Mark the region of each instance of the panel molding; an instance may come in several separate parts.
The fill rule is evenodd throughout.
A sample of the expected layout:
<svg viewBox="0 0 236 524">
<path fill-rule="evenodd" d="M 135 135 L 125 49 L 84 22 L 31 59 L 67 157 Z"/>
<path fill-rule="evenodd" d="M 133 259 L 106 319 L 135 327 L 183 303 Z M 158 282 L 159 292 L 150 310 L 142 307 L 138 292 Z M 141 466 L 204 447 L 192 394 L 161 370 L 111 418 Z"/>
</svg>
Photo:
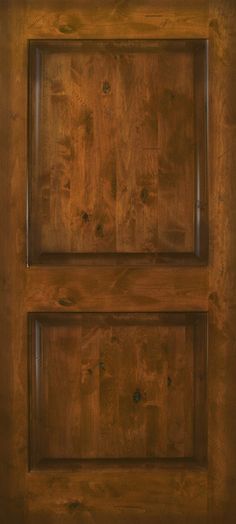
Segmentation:
<svg viewBox="0 0 236 524">
<path fill-rule="evenodd" d="M 206 465 L 207 450 L 207 313 L 199 312 L 189 313 L 137 313 L 133 314 L 127 313 L 32 313 L 28 315 L 29 339 L 29 470 L 58 468 L 67 469 L 119 467 L 123 468 L 140 466 L 151 467 L 158 466 L 197 467 Z M 42 389 L 45 379 L 45 373 L 50 372 L 48 361 L 43 354 L 47 349 L 47 330 L 53 329 L 55 334 L 57 328 L 71 327 L 76 328 L 80 326 L 84 328 L 93 326 L 93 330 L 98 327 L 103 329 L 108 326 L 118 327 L 131 326 L 147 327 L 159 326 L 165 329 L 170 327 L 185 328 L 187 337 L 191 336 L 193 347 L 193 436 L 192 448 L 193 452 L 191 456 L 171 457 L 154 456 L 139 457 L 113 456 L 109 458 L 95 457 L 89 458 L 77 457 L 49 456 L 45 455 L 45 438 L 49 438 L 42 429 L 42 420 L 44 408 L 44 401 L 42 395 Z M 53 334 L 54 345 L 56 339 Z"/>
<path fill-rule="evenodd" d="M 32 40 L 29 44 L 29 104 L 28 127 L 29 153 L 28 210 L 28 265 L 80 265 L 84 266 L 99 265 L 109 266 L 114 265 L 138 266 L 147 265 L 206 265 L 208 260 L 208 201 L 207 178 L 207 40 L 153 40 L 139 41 L 136 45 L 135 40 L 89 40 Z M 39 242 L 40 234 L 40 224 L 33 219 L 33 210 L 37 204 L 33 199 L 32 185 L 38 169 L 39 153 L 40 118 L 40 95 L 43 57 L 47 54 L 53 52 L 71 52 L 80 50 L 86 53 L 88 49 L 100 48 L 118 45 L 133 51 L 137 50 L 154 49 L 158 52 L 162 49 L 169 50 L 173 49 L 173 44 L 176 52 L 186 50 L 192 51 L 194 59 L 194 105 L 195 135 L 196 140 L 195 147 L 195 166 L 193 223 L 194 227 L 193 236 L 194 250 L 189 252 L 165 252 L 161 250 L 154 252 L 84 252 L 66 251 L 47 252 L 40 248 Z"/>
</svg>

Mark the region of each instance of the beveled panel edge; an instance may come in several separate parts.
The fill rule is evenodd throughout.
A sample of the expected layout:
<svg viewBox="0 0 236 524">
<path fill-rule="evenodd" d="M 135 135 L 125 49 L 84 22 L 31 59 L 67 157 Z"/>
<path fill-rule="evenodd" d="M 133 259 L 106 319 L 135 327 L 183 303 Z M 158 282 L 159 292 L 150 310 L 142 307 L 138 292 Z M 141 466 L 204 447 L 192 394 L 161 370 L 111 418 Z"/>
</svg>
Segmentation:
<svg viewBox="0 0 236 524">
<path fill-rule="evenodd" d="M 150 266 L 154 265 L 173 266 L 204 266 L 208 264 L 209 237 L 208 230 L 208 192 L 207 171 L 208 84 L 208 41 L 204 39 L 142 39 L 138 40 L 132 39 L 93 39 L 71 40 L 44 39 L 40 40 L 35 40 L 28 41 L 28 166 L 27 215 L 27 266 L 44 265 L 110 266 L 116 265 L 133 266 Z M 31 214 L 32 202 L 31 183 L 33 172 L 33 163 L 34 155 L 37 156 L 37 142 L 39 119 L 39 106 L 41 66 L 41 56 L 43 51 L 70 50 L 91 46 L 93 48 L 100 44 L 109 47 L 113 44 L 130 49 L 133 43 L 135 50 L 141 50 L 145 45 L 145 52 L 148 48 L 155 49 L 172 49 L 174 42 L 176 50 L 189 50 L 194 53 L 195 117 L 196 134 L 195 165 L 195 205 L 193 210 L 194 216 L 194 251 L 186 253 L 158 253 L 51 253 L 39 252 L 34 245 L 34 237 L 31 225 Z M 204 110 L 199 114 L 197 104 L 198 100 Z M 36 127 L 33 124 L 33 114 L 35 110 Z M 37 88 L 33 89 L 34 78 Z"/>
<path fill-rule="evenodd" d="M 57 469 L 68 470 L 107 468 L 121 468 L 140 467 L 147 468 L 174 467 L 199 469 L 207 467 L 207 336 L 208 312 L 191 312 L 125 313 L 98 312 L 68 313 L 38 312 L 28 313 L 28 415 L 29 425 L 28 448 L 28 471 Z M 189 325 L 193 326 L 194 344 L 193 348 L 194 356 L 194 452 L 192 457 L 170 458 L 149 458 L 85 459 L 74 459 L 49 458 L 40 456 L 40 446 L 37 438 L 39 421 L 37 415 L 37 411 L 39 407 L 39 399 L 37 395 L 37 388 L 39 392 L 40 369 L 38 369 L 41 338 L 41 330 L 44 325 L 58 326 L 79 324 L 83 317 L 88 317 L 89 321 L 94 321 L 106 326 L 106 319 L 116 325 L 136 325 L 141 321 L 142 325 L 185 326 Z"/>
</svg>

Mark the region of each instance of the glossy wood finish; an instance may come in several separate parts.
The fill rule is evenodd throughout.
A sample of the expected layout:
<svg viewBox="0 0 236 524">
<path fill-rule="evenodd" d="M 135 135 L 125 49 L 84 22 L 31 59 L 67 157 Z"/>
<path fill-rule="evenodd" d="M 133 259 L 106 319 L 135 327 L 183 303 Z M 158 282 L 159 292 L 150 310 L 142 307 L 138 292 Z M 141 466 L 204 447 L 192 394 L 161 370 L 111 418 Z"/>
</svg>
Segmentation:
<svg viewBox="0 0 236 524">
<path fill-rule="evenodd" d="M 236 383 L 235 379 L 236 359 L 235 343 L 236 335 L 236 310 L 235 306 L 236 280 L 236 219 L 235 212 L 236 190 L 235 168 L 236 162 L 236 100 L 235 96 L 236 88 L 235 66 L 236 62 L 236 36 L 235 32 L 236 14 L 236 3 L 230 0 L 220 1 L 210 1 L 210 18 L 209 22 L 210 34 L 209 78 L 210 98 L 210 191 L 211 197 L 210 218 L 212 226 L 211 231 L 210 284 L 209 363 L 209 397 L 210 401 L 209 420 L 209 506 L 210 522 L 234 523 L 236 516 L 235 486 L 236 456 L 236 423 L 234 414 L 236 406 Z"/>
<path fill-rule="evenodd" d="M 93 0 L 89 2 L 85 0 L 70 0 L 65 4 L 65 0 L 30 0 L 25 13 L 28 38 L 52 38 L 56 39 L 81 38 L 145 38 L 149 39 L 164 38 L 208 38 L 208 2 L 204 0 L 158 0 L 158 5 L 156 0 L 102 0 Z"/>
<path fill-rule="evenodd" d="M 47 313 L 30 315 L 30 383 L 31 451 L 30 466 L 38 468 L 56 462 L 62 468 L 62 460 L 67 460 L 71 467 L 77 459 L 92 459 L 99 463 L 104 459 L 121 463 L 126 468 L 131 458 L 140 461 L 162 458 L 190 458 L 202 461 L 207 454 L 201 443 L 206 444 L 206 314 L 143 314 L 56 314 Z"/>
<path fill-rule="evenodd" d="M 0 397 L 1 433 L 1 454 L 0 485 L 1 498 L 0 509 L 0 520 L 5 524 L 17 522 L 22 523 L 24 518 L 24 507 L 25 485 L 24 465 L 27 458 L 27 422 L 24 415 L 27 411 L 27 373 L 25 353 L 27 333 L 25 320 L 23 316 L 22 301 L 25 279 L 24 254 L 26 247 L 25 217 L 26 195 L 27 139 L 26 129 L 27 117 L 27 60 L 24 27 L 24 3 L 4 1 L 0 3 L 1 39 L 1 133 L 0 148 L 1 168 L 0 172 L 1 184 L 0 191 L 1 235 L 0 241 L 1 247 L 1 283 L 0 296 L 1 318 L 0 322 L 1 334 Z"/>
<path fill-rule="evenodd" d="M 28 439 L 27 342 L 27 314 L 32 311 L 53 310 L 61 311 L 95 309 L 103 311 L 116 311 L 116 305 L 120 311 L 161 311 L 173 308 L 184 310 L 207 309 L 207 268 L 188 268 L 162 271 L 121 268 L 99 268 L 96 277 L 94 268 L 60 268 L 50 267 L 26 269 L 26 231 L 25 212 L 26 208 L 27 138 L 27 40 L 41 37 L 71 39 L 71 34 L 57 30 L 72 23 L 70 15 L 84 18 L 83 29 L 74 33 L 74 37 L 105 38 L 129 37 L 180 38 L 191 37 L 204 38 L 207 32 L 206 3 L 199 2 L 192 8 L 190 2 L 166 6 L 166 1 L 162 4 L 134 1 L 130 7 L 118 1 L 94 2 L 94 6 L 87 2 L 70 1 L 65 5 L 60 0 L 47 2 L 34 0 L 2 0 L 1 6 L 4 40 L 4 59 L 1 70 L 4 74 L 4 85 L 1 90 L 4 131 L 0 154 L 5 167 L 1 172 L 1 216 L 5 225 L 1 230 L 5 237 L 1 240 L 3 279 L 1 298 L 1 321 L 3 348 L 1 374 L 1 411 L 4 429 L 1 463 L 1 519 L 4 524 L 73 523 L 79 521 L 83 524 L 90 522 L 101 524 L 105 522 L 119 524 L 136 522 L 148 524 L 160 522 L 181 521 L 188 519 L 204 522 L 207 510 L 206 471 L 190 464 L 183 467 L 167 465 L 164 470 L 155 468 L 155 476 L 152 469 L 104 467 L 63 472 L 40 471 L 28 472 Z"/>
<path fill-rule="evenodd" d="M 89 470 L 77 473 L 60 472 L 60 476 L 53 471 L 29 473 L 29 524 L 40 524 L 42 520 L 46 524 L 68 523 L 69 524 L 94 522 L 100 524 L 106 522 L 118 524 L 164 524 L 184 524 L 190 522 L 194 524 L 206 524 L 206 503 L 207 483 L 206 472 L 202 470 L 194 470 L 186 466 L 184 469 L 175 468 L 167 469 L 160 468 L 153 473 L 152 468 L 139 469 L 131 467 L 128 472 L 123 469 L 116 470 L 96 469 L 92 476 Z"/>
<path fill-rule="evenodd" d="M 1 494 L 0 517 L 2 520 L 6 519 L 9 495 L 9 472 L 8 468 L 10 457 L 9 437 L 10 433 L 11 409 L 12 405 L 11 400 L 9 382 L 12 355 L 10 351 L 11 337 L 10 304 L 9 295 L 9 272 L 8 259 L 10 248 L 7 239 L 9 232 L 9 211 L 7 214 L 7 195 L 9 195 L 9 188 L 10 182 L 9 178 L 2 176 L 9 170 L 9 161 L 8 156 L 3 154 L 9 134 L 9 120 L 8 116 L 10 107 L 10 96 L 4 96 L 4 105 L 0 103 L 0 132 L 1 136 L 0 147 L 1 152 L 0 157 L 0 181 L 1 185 L 0 198 L 0 219 L 2 226 L 0 229 L 0 244 L 2 252 L 0 259 L 0 315 L 1 319 L 0 326 L 0 340 L 8 347 L 8 351 L 2 351 L 2 342 L 1 346 L 0 385 L 0 418 L 1 428 L 5 427 L 5 431 L 0 431 L 0 441 L 1 457 L 0 476 Z M 10 34 L 10 26 L 7 17 L 7 10 L 5 5 L 1 10 L 0 25 L 1 35 L 5 31 L 4 38 L 1 39 L 2 59 L 0 81 L 0 92 L 4 94 L 5 86 L 9 86 L 10 80 L 10 73 L 8 69 L 9 53 L 8 41 Z"/>
<path fill-rule="evenodd" d="M 208 249 L 206 158 L 206 44 L 202 41 L 93 40 L 75 41 L 57 41 L 31 41 L 29 58 L 30 76 L 30 105 L 29 148 L 30 160 L 29 183 L 29 263 L 108 264 L 196 263 L 206 261 Z"/>
<path fill-rule="evenodd" d="M 1 492 L 0 519 L 5 524 L 75 524 L 78 520 L 82 524 L 188 524 L 234 524 L 236 515 L 235 492 L 236 451 L 235 406 L 236 387 L 235 364 L 235 193 L 235 77 L 235 2 L 231 0 L 210 0 L 210 20 L 208 20 L 208 1 L 182 0 L 132 0 L 125 2 L 118 0 L 91 1 L 79 0 L 2 0 L 0 4 L 1 42 L 3 52 L 1 64 L 1 117 L 0 170 L 1 184 L 0 199 L 1 291 L 0 296 L 1 318 L 1 354 L 0 379 L 1 441 Z M 208 267 L 176 268 L 116 268 L 38 267 L 26 268 L 26 240 L 27 108 L 27 65 L 28 39 L 127 38 L 135 39 L 204 38 L 210 34 L 209 46 L 210 92 L 210 225 L 209 378 L 209 432 L 208 466 L 200 467 L 190 463 L 150 467 L 109 467 L 49 469 L 28 472 L 28 465 L 27 316 L 29 312 L 56 311 L 90 311 L 113 312 L 117 310 L 125 312 L 192 311 L 208 309 Z"/>
<path fill-rule="evenodd" d="M 139 312 L 140 310 L 148 312 L 153 311 L 206 311 L 208 307 L 208 271 L 202 267 L 174 268 L 160 268 L 120 267 L 107 267 L 81 268 L 73 267 L 69 269 L 58 267 L 49 268 L 45 267 L 31 267 L 27 272 L 25 290 L 23 300 L 25 311 L 89 311 L 120 311 Z"/>
</svg>

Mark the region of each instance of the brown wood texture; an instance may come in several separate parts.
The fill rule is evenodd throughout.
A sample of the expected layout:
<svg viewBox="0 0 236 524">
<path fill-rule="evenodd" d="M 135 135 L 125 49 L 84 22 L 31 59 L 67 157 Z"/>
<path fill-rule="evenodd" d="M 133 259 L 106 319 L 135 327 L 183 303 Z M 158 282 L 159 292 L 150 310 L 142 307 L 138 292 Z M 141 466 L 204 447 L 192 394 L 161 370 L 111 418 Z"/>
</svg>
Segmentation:
<svg viewBox="0 0 236 524">
<path fill-rule="evenodd" d="M 92 268 L 77 269 L 35 268 L 26 269 L 25 189 L 27 166 L 27 38 L 56 37 L 68 38 L 68 24 L 73 22 L 62 11 L 66 7 L 60 2 L 40 3 L 9 0 L 2 8 L 4 32 L 4 66 L 2 71 L 7 80 L 2 91 L 6 93 L 3 110 L 5 124 L 2 157 L 4 161 L 1 199 L 1 212 L 7 228 L 4 232 L 4 272 L 5 282 L 4 293 L 1 297 L 4 352 L 3 381 L 1 385 L 2 398 L 1 405 L 5 414 L 3 470 L 1 516 L 4 523 L 34 524 L 59 522 L 68 524 L 74 522 L 119 523 L 178 521 L 194 516 L 195 520 L 204 520 L 206 513 L 206 470 L 188 466 L 167 466 L 164 470 L 132 468 L 113 468 L 112 472 L 104 466 L 97 472 L 84 469 L 81 477 L 81 471 L 50 473 L 50 469 L 40 472 L 28 473 L 27 406 L 27 313 L 31 311 L 54 310 L 88 310 L 92 307 L 100 311 L 131 310 L 160 311 L 173 308 L 181 310 L 205 310 L 207 306 L 207 271 L 199 267 L 200 273 L 195 272 L 195 268 L 183 270 L 176 268 L 174 274 L 169 271 L 152 271 L 149 275 L 141 269 L 98 268 L 97 276 Z M 128 34 L 133 38 L 161 35 L 166 38 L 192 36 L 202 38 L 206 35 L 207 25 L 203 3 L 192 8 L 190 3 L 180 6 L 175 5 L 176 14 L 170 4 L 163 3 L 157 10 L 154 3 L 149 5 L 136 2 L 127 10 L 123 2 L 105 2 L 103 8 L 95 2 L 92 10 L 85 1 L 79 12 L 85 23 L 80 35 L 77 31 L 73 37 L 86 36 L 100 38 L 106 36 L 127 38 Z M 78 3 L 72 2 L 69 14 L 78 15 Z M 63 31 L 58 32 L 57 22 Z"/>
<path fill-rule="evenodd" d="M 202 461 L 206 455 L 206 448 L 202 449 L 201 442 L 206 443 L 206 315 L 202 313 L 138 314 L 92 314 L 38 314 L 30 315 L 31 336 L 30 341 L 30 419 L 31 429 L 30 440 L 31 448 L 30 467 L 45 467 L 46 462 L 59 465 L 67 459 L 69 467 L 79 459 L 93 459 L 100 463 L 102 459 L 110 459 L 112 466 L 116 459 L 136 459 L 140 460 L 162 458 L 190 458 Z M 127 466 L 127 460 L 120 463 Z"/>
<path fill-rule="evenodd" d="M 0 93 L 1 129 L 0 154 L 1 163 L 0 210 L 0 270 L 1 346 L 0 389 L 1 430 L 0 435 L 0 519 L 3 524 L 158 524 L 234 524 L 236 516 L 235 489 L 236 451 L 235 402 L 236 392 L 235 369 L 235 203 L 236 193 L 234 172 L 235 160 L 235 34 L 236 6 L 233 0 L 136 0 L 67 0 L 1 0 L 0 5 L 1 43 Z M 209 146 L 210 260 L 209 267 L 167 267 L 170 262 L 168 256 L 164 261 L 166 267 L 150 267 L 150 259 L 144 267 L 119 267 L 120 262 L 112 267 L 89 266 L 83 267 L 69 266 L 72 258 L 57 259 L 55 267 L 55 257 L 43 261 L 44 265 L 27 267 L 26 183 L 29 164 L 27 159 L 28 139 L 28 41 L 32 40 L 123 39 L 139 40 L 204 39 L 209 37 Z M 150 466 L 146 462 L 109 466 L 105 463 L 89 466 L 55 460 L 42 465 L 40 470 L 29 471 L 30 447 L 29 429 L 28 348 L 35 357 L 33 338 L 28 345 L 28 315 L 35 319 L 42 315 L 63 315 L 67 320 L 73 315 L 90 315 L 93 310 L 105 322 L 106 315 L 160 315 L 168 311 L 168 318 L 175 314 L 202 316 L 209 310 L 209 342 L 207 383 L 208 395 L 208 416 L 196 407 L 206 405 L 205 374 L 195 372 L 195 414 L 193 446 L 195 459 L 164 459 Z M 46 328 L 45 349 L 51 360 L 47 361 L 49 382 L 55 385 L 53 366 L 59 375 L 58 392 L 62 387 L 62 400 L 73 391 L 79 364 L 73 341 L 78 328 L 62 327 L 60 332 L 49 324 Z M 201 321 L 196 323 L 194 342 L 190 342 L 192 327 L 186 328 L 186 336 L 194 354 L 194 370 L 205 369 L 207 329 Z M 196 217 L 203 225 L 201 238 L 207 246 L 206 201 L 202 200 Z M 206 126 L 201 112 L 196 112 L 194 116 L 200 138 L 205 140 Z M 202 86 L 198 86 L 195 96 L 196 108 L 203 105 Z M 198 52 L 195 65 L 203 79 L 204 61 Z M 154 418 L 150 417 L 149 437 L 155 432 Z M 70 348 L 72 360 L 62 355 L 65 346 Z M 62 382 L 62 366 L 72 382 Z M 205 155 L 199 155 L 200 171 L 205 164 Z M 57 345 L 61 349 L 59 360 L 53 353 Z M 129 386 L 132 377 L 123 377 L 125 387 Z M 208 452 L 206 457 L 207 434 L 203 429 L 208 425 Z M 62 424 L 61 412 L 53 423 Z M 183 354 L 184 348 L 179 341 L 176 347 Z M 69 345 L 61 341 L 65 335 L 70 341 Z M 133 364 L 127 351 L 127 366 Z M 195 242 L 199 247 L 199 239 L 195 231 Z M 209 188 L 202 186 L 207 197 Z M 178 402 L 178 392 L 172 400 Z M 65 446 L 65 440 L 57 446 Z"/>
<path fill-rule="evenodd" d="M 132 264 L 164 262 L 186 263 L 206 260 L 208 248 L 207 233 L 206 152 L 206 44 L 202 41 L 105 40 L 63 41 L 31 41 L 29 60 L 30 73 L 29 184 L 29 263 Z"/>
<path fill-rule="evenodd" d="M 236 13 L 236 3 L 231 0 L 219 1 L 210 1 L 210 14 L 209 25 L 210 31 L 209 70 L 210 114 L 210 192 L 211 197 L 210 216 L 211 225 L 210 253 L 209 360 L 209 507 L 210 522 L 231 523 L 235 522 L 236 514 L 235 489 L 236 453 L 236 424 L 234 415 L 236 406 L 236 384 L 235 380 L 236 358 L 235 344 L 236 328 L 235 301 L 236 279 L 236 244 L 235 240 L 236 224 L 235 208 L 236 192 L 235 167 L 236 163 L 236 100 L 235 96 L 236 86 L 235 66 L 236 62 L 236 37 L 235 33 Z"/>
<path fill-rule="evenodd" d="M 206 311 L 208 307 L 208 272 L 205 268 L 187 267 L 183 268 L 175 267 L 174 271 L 170 268 L 158 268 L 124 267 L 120 268 L 98 267 L 85 267 L 81 268 L 71 267 L 69 271 L 64 268 L 31 267 L 27 270 L 25 290 L 22 300 L 26 311 L 84 311 L 128 311 L 132 312 L 145 311 Z"/>
<path fill-rule="evenodd" d="M 3 1 L 0 5 L 1 35 L 1 109 L 1 184 L 0 198 L 1 228 L 1 289 L 0 294 L 1 316 L 1 378 L 0 382 L 1 396 L 1 439 L 4 443 L 1 447 L 1 492 L 0 515 L 1 521 L 5 524 L 24 521 L 25 473 L 25 462 L 27 458 L 27 422 L 25 418 L 27 411 L 27 373 L 25 353 L 27 332 L 25 320 L 22 314 L 22 299 L 24 291 L 25 272 L 23 258 L 26 247 L 25 228 L 26 191 L 27 143 L 26 125 L 27 121 L 27 60 L 24 27 L 24 3 Z"/>
<path fill-rule="evenodd" d="M 70 0 L 65 5 L 65 0 L 29 0 L 25 12 L 25 18 L 28 38 L 58 38 L 62 39 L 75 38 L 143 38 L 151 39 L 157 38 L 208 38 L 208 2 L 204 0 L 158 0 L 158 5 L 156 0 L 102 0 L 93 0 L 89 2 L 85 0 Z"/>
<path fill-rule="evenodd" d="M 6 146 L 9 135 L 9 126 L 10 124 L 8 116 L 10 101 L 9 97 L 5 93 L 4 104 L 0 103 L 0 132 L 1 136 L 0 147 L 1 151 L 0 158 L 0 179 L 1 183 L 0 200 L 0 219 L 1 223 L 0 234 L 0 244 L 2 252 L 0 259 L 0 314 L 1 318 L 0 327 L 1 351 L 0 380 L 0 421 L 1 425 L 0 438 L 1 459 L 0 464 L 0 475 L 1 495 L 0 514 L 1 520 L 6 521 L 7 507 L 9 484 L 8 478 L 9 474 L 10 449 L 9 442 L 11 422 L 11 403 L 10 388 L 11 350 L 11 324 L 10 315 L 11 313 L 9 295 L 9 272 L 8 259 L 10 250 L 10 246 L 7 241 L 9 233 L 9 217 L 7 201 L 9 191 L 10 181 L 8 177 L 4 177 L 3 173 L 8 171 L 9 167 L 9 161 L 8 156 L 3 154 L 3 150 Z M 1 62 L 0 87 L 0 91 L 2 95 L 6 86 L 10 86 L 10 72 L 8 68 L 9 54 L 10 56 L 8 41 L 10 34 L 10 25 L 7 16 L 6 6 L 1 8 L 0 29 L 2 35 L 5 37 L 1 39 L 1 51 L 3 55 Z M 3 342 L 9 351 L 2 351 L 2 346 Z"/>
<path fill-rule="evenodd" d="M 67 474 L 62 471 L 59 476 L 55 475 L 55 471 L 29 473 L 29 524 L 41 524 L 42 520 L 46 524 L 68 523 L 69 524 L 95 522 L 99 524 L 106 522 L 118 524 L 124 523 L 129 524 L 163 524 L 163 522 L 170 524 L 186 524 L 190 521 L 194 524 L 201 524 L 206 522 L 206 499 L 205 495 L 207 490 L 206 473 L 202 470 L 193 470 L 186 467 L 183 471 L 178 468 L 156 470 L 155 476 L 150 468 L 142 469 L 142 474 L 137 468 L 133 468 L 128 471 L 122 469 L 110 471 L 105 469 L 95 470 L 91 481 L 91 471 L 86 471 L 83 475 L 74 473 Z"/>
</svg>

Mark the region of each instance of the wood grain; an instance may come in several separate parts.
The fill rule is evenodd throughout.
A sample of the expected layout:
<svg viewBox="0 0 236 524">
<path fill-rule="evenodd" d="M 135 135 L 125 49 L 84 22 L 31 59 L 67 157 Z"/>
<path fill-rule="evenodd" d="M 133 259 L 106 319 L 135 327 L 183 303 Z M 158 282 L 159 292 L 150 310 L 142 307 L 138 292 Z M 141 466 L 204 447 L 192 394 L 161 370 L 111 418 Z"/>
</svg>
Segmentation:
<svg viewBox="0 0 236 524">
<path fill-rule="evenodd" d="M 27 150 L 27 44 L 25 38 L 25 18 L 24 13 L 25 1 L 3 0 L 0 5 L 1 33 L 1 119 L 2 128 L 0 145 L 1 171 L 0 205 L 1 213 L 1 288 L 0 293 L 1 315 L 1 401 L 1 433 L 2 437 L 1 448 L 1 468 L 0 489 L 1 493 L 0 512 L 1 521 L 5 524 L 24 523 L 25 513 L 24 503 L 25 489 L 25 465 L 27 461 L 27 420 L 25 416 L 27 412 L 27 358 L 26 354 L 27 326 L 26 318 L 22 313 L 22 299 L 24 292 L 26 252 L 26 227 L 25 229 Z"/>
<path fill-rule="evenodd" d="M 210 287 L 209 305 L 210 311 L 209 338 L 209 502 L 210 523 L 235 522 L 236 512 L 235 494 L 236 448 L 236 425 L 234 416 L 236 405 L 236 387 L 235 382 L 236 354 L 235 350 L 236 320 L 235 310 L 236 268 L 235 230 L 236 226 L 235 207 L 236 190 L 235 175 L 236 151 L 235 147 L 236 131 L 236 101 L 235 97 L 236 83 L 235 71 L 236 51 L 235 23 L 236 19 L 236 7 L 235 2 L 228 0 L 221 2 L 217 0 L 210 2 L 210 52 L 209 59 L 210 69 L 209 73 L 210 89 L 210 164 L 211 224 Z"/>
<path fill-rule="evenodd" d="M 1 325 L 0 407 L 1 411 L 1 492 L 0 519 L 5 524 L 74 524 L 79 521 L 83 524 L 188 524 L 234 524 L 236 512 L 235 499 L 236 442 L 235 414 L 235 211 L 235 68 L 235 2 L 231 0 L 210 0 L 210 20 L 208 20 L 208 0 L 177 0 L 143 1 L 99 0 L 2 0 L 0 4 L 1 38 L 1 139 L 0 243 L 1 289 L 0 297 Z M 209 49 L 210 182 L 209 189 L 210 217 L 210 289 L 208 289 L 208 268 L 193 267 L 149 268 L 150 258 L 145 268 L 135 267 L 119 267 L 89 267 L 67 267 L 68 259 L 57 260 L 63 267 L 55 267 L 55 259 L 44 260 L 44 266 L 26 268 L 26 245 L 27 121 L 27 45 L 29 39 L 150 39 L 203 39 L 210 34 Z M 133 313 L 207 311 L 209 306 L 208 436 L 208 464 L 200 468 L 190 462 L 160 465 L 154 468 L 145 466 L 107 468 L 105 464 L 98 467 L 53 468 L 49 463 L 46 470 L 28 472 L 27 381 L 27 316 L 29 312 L 88 313 L 92 310 L 102 313 L 118 311 Z M 105 402 L 109 391 L 114 395 L 111 382 L 104 380 L 101 400 L 107 419 L 112 420 L 113 414 Z M 195 383 L 196 404 L 206 398 L 206 391 L 201 387 L 202 377 L 200 373 Z M 102 340 L 104 355 L 113 371 L 116 364 L 111 358 L 106 338 Z M 202 433 L 195 436 L 201 460 L 207 436 Z M 150 434 L 158 430 L 158 421 L 151 409 L 148 421 Z M 198 142 L 205 132 L 205 123 L 196 112 Z M 205 202 L 202 198 L 198 212 L 204 225 Z M 202 86 L 195 94 L 196 106 L 202 103 Z M 197 327 L 198 343 L 207 336 L 206 331 Z M 155 453 L 155 441 L 149 439 L 148 454 Z M 190 346 L 194 338 L 190 328 L 186 333 Z M 205 66 L 195 56 L 195 70 Z M 199 351 L 195 364 L 200 365 L 204 353 Z M 145 364 L 150 370 L 151 364 L 145 352 Z M 75 365 L 71 373 L 73 380 L 78 370 Z M 104 435 L 108 427 L 102 422 Z M 199 156 L 202 167 L 206 160 Z M 51 364 L 58 365 L 55 357 Z M 183 341 L 179 333 L 178 344 Z M 177 409 L 181 405 L 176 397 Z M 204 411 L 202 421 L 208 417 Z M 113 212 L 110 205 L 111 222 Z M 108 433 L 112 443 L 112 432 Z M 58 339 L 54 331 L 54 341 Z"/>
<path fill-rule="evenodd" d="M 200 440 L 205 424 L 201 416 L 206 407 L 203 395 L 195 404 L 194 384 L 201 373 L 203 391 L 206 362 L 206 341 L 203 336 L 196 338 L 196 320 L 202 329 L 207 322 L 204 314 L 107 314 L 47 314 L 30 315 L 31 334 L 30 343 L 31 368 L 30 373 L 31 467 L 44 467 L 46 462 L 70 460 L 93 459 L 97 462 L 101 459 L 124 459 L 122 467 L 131 459 L 177 458 L 195 458 L 193 447 L 194 438 L 193 433 L 194 427 Z M 200 350 L 204 355 L 199 365 L 196 358 Z"/>
<path fill-rule="evenodd" d="M 7 203 L 7 196 L 9 192 L 9 179 L 3 175 L 9 168 L 9 161 L 8 157 L 5 153 L 9 134 L 9 113 L 11 101 L 9 91 L 8 94 L 4 99 L 4 105 L 0 103 L 0 131 L 1 135 L 0 148 L 1 153 L 0 158 L 1 163 L 0 176 L 1 191 L 0 192 L 0 218 L 2 226 L 0 229 L 0 243 L 2 251 L 2 255 L 0 258 L 0 313 L 1 317 L 0 328 L 0 337 L 7 347 L 10 347 L 11 335 L 10 307 L 9 292 L 9 273 L 8 260 L 10 247 L 6 240 L 9 234 L 9 213 Z M 11 358 L 12 356 L 10 351 L 1 351 L 0 382 L 0 418 L 1 427 L 6 429 L 0 432 L 1 466 L 0 472 L 1 492 L 0 516 L 2 521 L 5 517 L 9 502 L 10 477 L 8 466 L 11 450 L 9 445 L 11 418 L 11 409 L 12 405 L 10 396 Z M 10 75 L 8 64 L 10 52 L 8 42 L 10 35 L 9 13 L 6 4 L 1 6 L 0 28 L 2 36 L 1 42 L 2 56 L 0 83 L 0 92 L 3 93 L 6 85 L 9 89 L 10 83 Z"/>
<path fill-rule="evenodd" d="M 93 267 L 86 268 L 31 267 L 26 272 L 26 282 L 24 296 L 24 307 L 26 311 L 112 311 L 128 311 L 132 312 L 145 311 L 206 311 L 208 307 L 208 268 L 147 268 L 138 268 L 122 267 L 113 268 Z"/>
<path fill-rule="evenodd" d="M 154 0 L 103 0 L 102 4 L 99 0 L 94 0 L 89 3 L 85 0 L 70 0 L 66 6 L 64 0 L 35 0 L 28 4 L 27 20 L 27 33 L 30 38 L 58 38 L 62 39 L 75 38 L 157 38 L 183 38 L 208 38 L 208 2 L 204 0 L 159 0 L 158 3 Z"/>
<path fill-rule="evenodd" d="M 29 189 L 29 263 L 62 263 L 131 264 L 163 262 L 194 263 L 206 261 L 207 253 L 206 150 L 206 118 L 205 111 L 206 99 L 205 44 L 200 41 L 97 41 L 32 42 L 30 48 L 30 103 L 29 152 L 30 156 Z"/>
<path fill-rule="evenodd" d="M 181 524 L 186 523 L 190 520 L 195 524 L 206 524 L 206 506 L 207 478 L 206 471 L 202 470 L 191 471 L 187 466 L 184 471 L 172 468 L 156 470 L 154 475 L 150 469 L 143 469 L 140 476 L 137 469 L 126 471 L 117 469 L 110 471 L 106 469 L 96 471 L 92 478 L 89 471 L 83 473 L 83 480 L 80 473 L 68 472 L 61 472 L 58 478 L 54 472 L 31 472 L 28 477 L 29 495 L 30 524 L 39 524 L 44 520 L 45 524 L 55 524 L 59 522 L 67 524 L 73 524 L 79 520 L 82 524 L 93 522 L 100 524 L 106 522 L 118 524 L 164 524 Z"/>
</svg>

